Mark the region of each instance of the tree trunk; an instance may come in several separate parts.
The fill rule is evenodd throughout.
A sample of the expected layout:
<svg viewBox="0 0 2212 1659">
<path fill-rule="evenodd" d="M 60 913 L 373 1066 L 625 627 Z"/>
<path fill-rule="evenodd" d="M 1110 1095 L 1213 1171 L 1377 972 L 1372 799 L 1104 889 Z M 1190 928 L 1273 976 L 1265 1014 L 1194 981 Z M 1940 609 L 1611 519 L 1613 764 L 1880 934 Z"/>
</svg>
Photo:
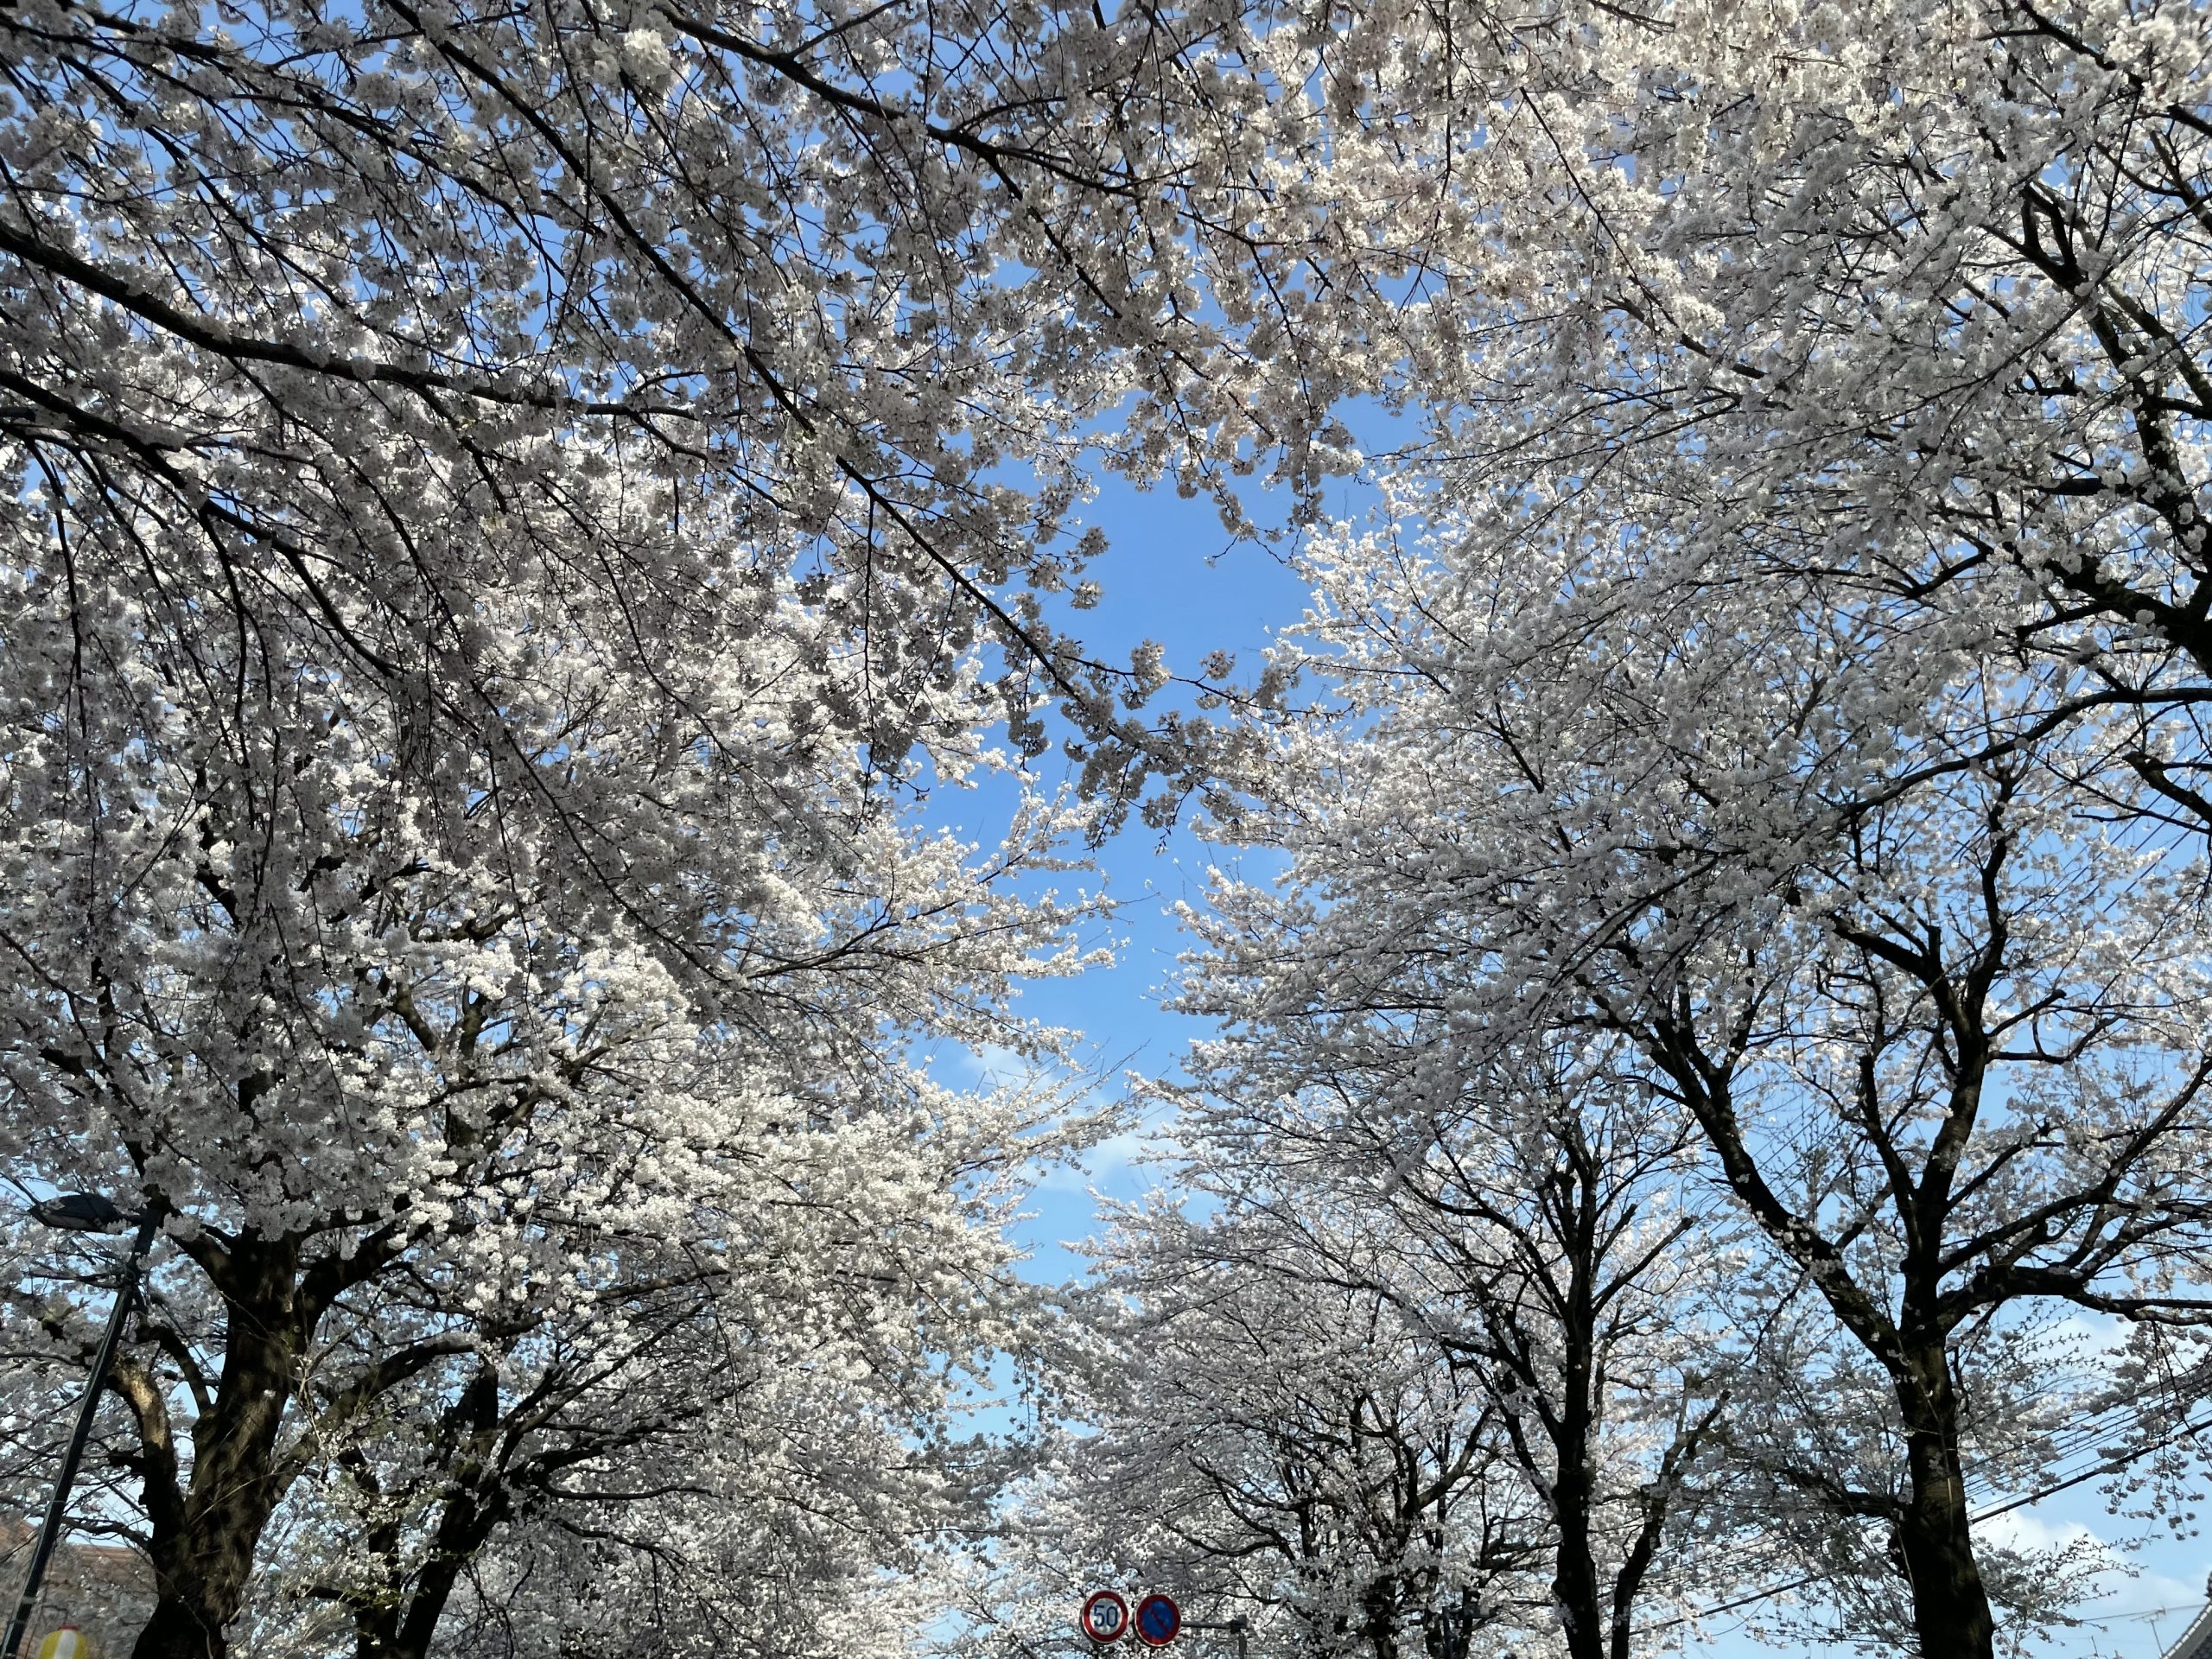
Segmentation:
<svg viewBox="0 0 2212 1659">
<path fill-rule="evenodd" d="M 1567 1280 L 1560 1334 L 1562 1344 L 1559 1415 L 1551 1431 L 1555 1456 L 1552 1504 L 1558 1535 L 1552 1596 L 1564 1627 L 1568 1659 L 1607 1659 L 1607 1628 L 1592 1537 L 1598 1502 L 1595 1460 L 1601 1410 L 1596 1294 L 1599 1262 L 1597 1198 L 1586 1151 L 1578 1136 L 1570 1142 L 1574 1175 L 1557 1191 L 1559 1229 L 1567 1257 Z"/>
<path fill-rule="evenodd" d="M 1568 1659 L 1606 1659 L 1606 1630 L 1598 1571 L 1592 1541 L 1595 1504 L 1592 1457 L 1596 1427 L 1592 1385 L 1592 1358 L 1585 1328 L 1571 1328 L 1567 1333 L 1562 1408 L 1553 1436 L 1556 1460 L 1552 1482 L 1552 1506 L 1557 1534 L 1552 1596 L 1564 1630 Z"/>
<path fill-rule="evenodd" d="M 226 1628 L 243 1605 L 257 1544 L 281 1493 L 275 1462 L 275 1444 L 306 1344 L 295 1316 L 299 1254 L 295 1243 L 242 1242 L 232 1249 L 224 1286 L 226 1324 L 223 1368 L 213 1403 L 194 1425 L 192 1478 L 181 1505 L 157 1505 L 150 1548 L 158 1596 L 154 1611 L 134 1646 L 132 1659 L 227 1659 Z"/>
<path fill-rule="evenodd" d="M 1956 1402 L 1943 1345 L 1940 1340 L 1909 1346 L 1897 1392 L 1904 1417 L 1911 1489 L 1910 1502 L 1898 1529 L 1898 1541 L 1910 1585 L 1915 1619 L 1923 1659 L 1993 1659 L 1993 1618 L 1972 1542 L 1960 1451 Z"/>
<path fill-rule="evenodd" d="M 228 1650 L 221 1622 L 210 1623 L 208 1612 L 190 1597 L 162 1594 L 133 1647 L 133 1659 L 222 1659 Z"/>
<path fill-rule="evenodd" d="M 1363 1594 L 1363 1619 L 1368 1649 L 1372 1659 L 1398 1659 L 1398 1582 L 1395 1575 L 1385 1573 L 1370 1581 Z"/>
<path fill-rule="evenodd" d="M 1598 1573 L 1590 1546 L 1587 1471 L 1560 1469 L 1556 1507 L 1560 1523 L 1552 1592 L 1554 1605 L 1562 1621 L 1568 1659 L 1606 1659 L 1605 1624 L 1601 1616 Z M 1570 1517 L 1579 1516 L 1580 1525 L 1570 1524 Z M 1565 1488 L 1578 1489 L 1571 1497 Z"/>
</svg>

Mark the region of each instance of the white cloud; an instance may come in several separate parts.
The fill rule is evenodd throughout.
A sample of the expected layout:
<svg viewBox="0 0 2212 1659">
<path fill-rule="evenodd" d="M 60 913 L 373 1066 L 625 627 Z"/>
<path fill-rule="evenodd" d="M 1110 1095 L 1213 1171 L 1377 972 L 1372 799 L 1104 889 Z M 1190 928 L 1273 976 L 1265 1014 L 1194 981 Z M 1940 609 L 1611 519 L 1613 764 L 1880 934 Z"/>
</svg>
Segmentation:
<svg viewBox="0 0 2212 1659">
<path fill-rule="evenodd" d="M 1037 1076 L 1038 1067 L 1017 1051 L 1001 1045 L 986 1045 L 974 1048 L 956 1045 L 938 1052 L 945 1058 L 948 1070 L 957 1074 L 960 1082 L 985 1089 L 1019 1084 Z"/>
<path fill-rule="evenodd" d="M 1131 1196 L 1152 1185 L 1139 1168 L 1140 1161 L 1152 1144 L 1148 1133 L 1141 1128 L 1122 1131 L 1103 1140 L 1074 1164 L 1053 1168 L 1037 1185 L 1041 1191 L 1087 1194 L 1095 1189 L 1109 1196 Z"/>
<path fill-rule="evenodd" d="M 2108 1543 L 2085 1523 L 2037 1515 L 2034 1508 L 2013 1510 L 1976 1524 L 1974 1530 L 1978 1538 L 2007 1548 L 2022 1550 L 2047 1550 L 2086 1545 L 2108 1550 Z"/>
</svg>

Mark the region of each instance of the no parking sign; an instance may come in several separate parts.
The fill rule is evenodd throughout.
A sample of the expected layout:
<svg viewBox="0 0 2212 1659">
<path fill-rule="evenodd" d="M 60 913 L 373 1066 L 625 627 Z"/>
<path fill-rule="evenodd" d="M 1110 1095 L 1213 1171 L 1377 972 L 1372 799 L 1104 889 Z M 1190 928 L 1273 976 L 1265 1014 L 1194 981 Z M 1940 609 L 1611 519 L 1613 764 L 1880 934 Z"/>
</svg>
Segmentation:
<svg viewBox="0 0 2212 1659">
<path fill-rule="evenodd" d="M 1181 1628 L 1179 1608 L 1173 1598 L 1156 1592 L 1144 1598 L 1137 1606 L 1135 1623 L 1138 1639 L 1148 1647 L 1161 1648 L 1173 1642 Z"/>
</svg>

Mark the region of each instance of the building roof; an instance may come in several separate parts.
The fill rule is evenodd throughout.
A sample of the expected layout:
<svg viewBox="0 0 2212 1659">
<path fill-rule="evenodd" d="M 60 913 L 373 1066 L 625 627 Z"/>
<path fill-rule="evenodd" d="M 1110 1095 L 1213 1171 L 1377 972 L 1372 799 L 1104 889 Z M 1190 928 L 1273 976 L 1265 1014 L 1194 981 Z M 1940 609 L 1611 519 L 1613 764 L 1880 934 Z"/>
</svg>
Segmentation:
<svg viewBox="0 0 2212 1659">
<path fill-rule="evenodd" d="M 2161 1659 L 2212 1659 L 2212 1602 L 2209 1602 L 2172 1645 L 2166 1649 Z"/>
</svg>

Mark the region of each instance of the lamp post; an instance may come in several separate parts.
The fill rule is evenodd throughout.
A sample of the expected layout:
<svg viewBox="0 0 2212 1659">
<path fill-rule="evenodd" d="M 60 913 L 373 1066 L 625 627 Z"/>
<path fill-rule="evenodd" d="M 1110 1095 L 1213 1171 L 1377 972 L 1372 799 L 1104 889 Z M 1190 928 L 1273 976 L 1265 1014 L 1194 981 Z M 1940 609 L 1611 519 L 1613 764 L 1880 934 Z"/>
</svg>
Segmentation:
<svg viewBox="0 0 2212 1659">
<path fill-rule="evenodd" d="M 139 1268 L 158 1228 L 160 1219 L 152 1208 L 129 1215 L 105 1198 L 96 1194 L 69 1194 L 33 1205 L 30 1216 L 49 1226 L 70 1231 L 114 1232 L 136 1223 L 137 1232 L 125 1262 L 105 1331 L 96 1352 L 74 1427 L 33 1554 L 22 1589 L 0 1644 L 0 1659 L 18 1659 L 27 1628 L 64 1524 L 68 1500 L 96 1415 L 100 1393 L 137 1291 Z"/>
</svg>

